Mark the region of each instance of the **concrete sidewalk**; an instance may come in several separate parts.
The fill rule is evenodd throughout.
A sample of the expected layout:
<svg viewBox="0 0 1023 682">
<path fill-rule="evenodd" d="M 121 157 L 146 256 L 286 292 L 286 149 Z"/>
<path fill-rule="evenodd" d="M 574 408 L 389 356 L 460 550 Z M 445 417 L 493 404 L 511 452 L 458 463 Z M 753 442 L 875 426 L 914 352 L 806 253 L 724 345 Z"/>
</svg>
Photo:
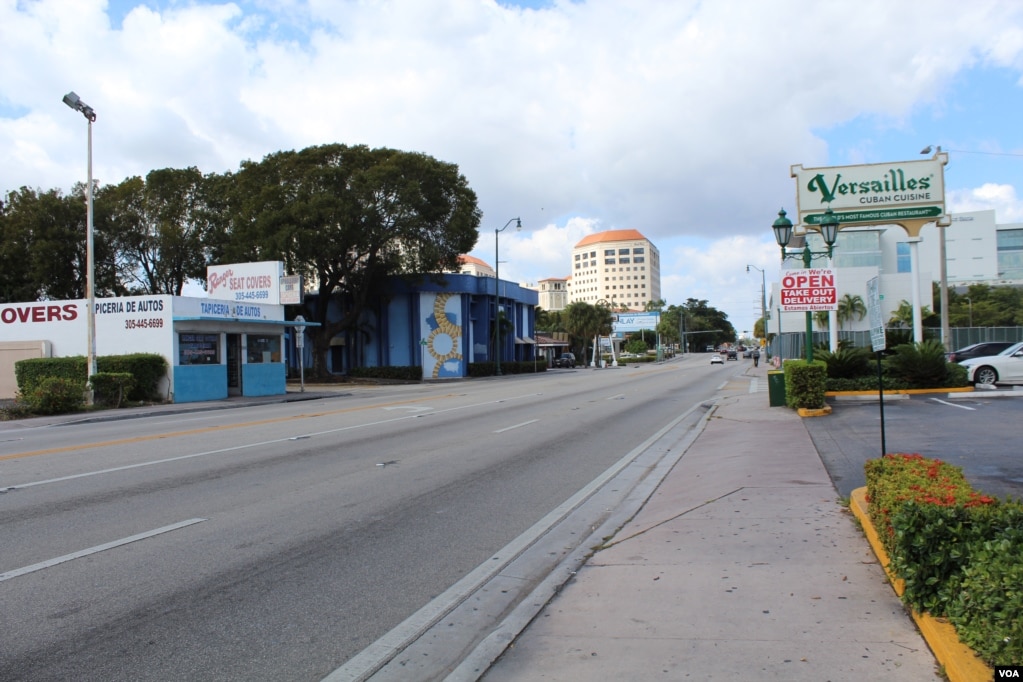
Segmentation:
<svg viewBox="0 0 1023 682">
<path fill-rule="evenodd" d="M 636 516 L 601 551 L 597 552 L 480 679 L 492 682 L 511 680 L 852 680 L 938 680 L 937 664 L 924 640 L 887 581 L 869 545 L 848 510 L 843 507 L 800 417 L 790 409 L 769 407 L 765 365 L 755 368 L 746 360 L 722 387 L 715 412 L 706 428 Z"/>
</svg>

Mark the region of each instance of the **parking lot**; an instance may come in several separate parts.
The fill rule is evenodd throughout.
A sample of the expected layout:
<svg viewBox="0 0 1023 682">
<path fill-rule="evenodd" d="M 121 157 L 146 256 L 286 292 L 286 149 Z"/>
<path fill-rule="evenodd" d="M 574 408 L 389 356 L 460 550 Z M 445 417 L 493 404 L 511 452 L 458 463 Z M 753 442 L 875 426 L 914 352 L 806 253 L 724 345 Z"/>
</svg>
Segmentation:
<svg viewBox="0 0 1023 682">
<path fill-rule="evenodd" d="M 884 415 L 886 452 L 917 453 L 962 467 L 967 478 L 976 489 L 992 496 L 1023 498 L 1023 433 L 1019 421 L 1023 407 L 1023 391 L 1017 391 L 1018 397 L 996 397 L 980 395 L 950 399 L 947 393 L 921 395 L 884 401 Z M 803 420 L 840 494 L 847 497 L 854 488 L 865 486 L 864 461 L 881 456 L 881 424 L 879 403 L 875 401 L 834 401 L 832 415 Z"/>
</svg>

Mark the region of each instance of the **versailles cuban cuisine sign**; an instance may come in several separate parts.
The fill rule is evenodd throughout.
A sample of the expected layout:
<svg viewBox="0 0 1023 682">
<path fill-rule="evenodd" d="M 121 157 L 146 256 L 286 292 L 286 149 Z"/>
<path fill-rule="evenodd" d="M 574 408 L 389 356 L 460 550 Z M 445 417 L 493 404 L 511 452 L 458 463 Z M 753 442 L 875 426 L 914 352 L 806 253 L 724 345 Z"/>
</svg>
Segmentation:
<svg viewBox="0 0 1023 682">
<path fill-rule="evenodd" d="M 945 214 L 943 170 L 948 158 L 946 153 L 941 152 L 926 160 L 824 168 L 804 168 L 800 165 L 791 166 L 791 176 L 797 179 L 797 200 L 800 222 L 807 225 L 819 225 L 826 208 L 830 207 L 842 225 L 900 223 L 907 220 L 936 220 Z"/>
</svg>

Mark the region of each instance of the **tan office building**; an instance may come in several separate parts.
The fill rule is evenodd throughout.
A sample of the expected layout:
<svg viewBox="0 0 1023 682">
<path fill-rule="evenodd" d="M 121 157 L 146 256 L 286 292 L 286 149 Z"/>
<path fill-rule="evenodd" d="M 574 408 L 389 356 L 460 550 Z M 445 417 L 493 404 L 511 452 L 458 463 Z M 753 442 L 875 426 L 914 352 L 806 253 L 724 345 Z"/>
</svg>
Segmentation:
<svg viewBox="0 0 1023 682">
<path fill-rule="evenodd" d="M 623 305 L 632 310 L 643 310 L 647 302 L 659 300 L 661 296 L 659 253 L 656 247 L 637 230 L 611 230 L 587 236 L 577 243 L 572 252 L 572 273 L 568 280 L 569 302 L 582 301 L 593 304 L 604 299 L 616 309 Z"/>
</svg>

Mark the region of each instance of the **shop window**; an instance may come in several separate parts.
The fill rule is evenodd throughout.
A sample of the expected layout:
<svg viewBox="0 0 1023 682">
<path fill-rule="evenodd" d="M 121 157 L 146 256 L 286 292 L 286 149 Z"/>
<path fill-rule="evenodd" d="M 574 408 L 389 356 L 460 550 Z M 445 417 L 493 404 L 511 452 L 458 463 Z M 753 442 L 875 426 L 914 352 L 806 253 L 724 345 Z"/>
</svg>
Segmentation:
<svg viewBox="0 0 1023 682">
<path fill-rule="evenodd" d="M 220 363 L 219 348 L 220 334 L 213 334 L 179 333 L 178 338 L 179 355 L 178 364 L 182 366 L 189 365 L 212 365 Z"/>
<path fill-rule="evenodd" d="M 249 334 L 247 337 L 247 347 L 246 351 L 247 363 L 251 364 L 260 363 L 277 363 L 281 362 L 280 344 L 282 338 L 278 335 L 261 335 Z"/>
</svg>

